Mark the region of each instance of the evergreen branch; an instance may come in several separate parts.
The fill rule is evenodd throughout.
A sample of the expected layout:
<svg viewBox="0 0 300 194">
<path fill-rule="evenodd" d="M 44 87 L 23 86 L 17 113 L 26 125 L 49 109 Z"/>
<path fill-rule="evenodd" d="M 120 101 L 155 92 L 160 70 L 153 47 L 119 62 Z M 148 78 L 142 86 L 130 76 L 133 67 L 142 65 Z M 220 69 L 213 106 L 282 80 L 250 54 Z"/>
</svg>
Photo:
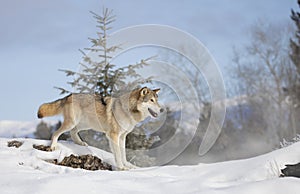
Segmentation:
<svg viewBox="0 0 300 194">
<path fill-rule="evenodd" d="M 103 52 L 103 49 L 95 48 L 91 47 L 93 48 L 86 48 L 84 49 L 92 52 Z"/>
<path fill-rule="evenodd" d="M 53 88 L 57 89 L 61 91 L 60 94 L 61 95 L 71 93 L 71 92 L 63 88 L 59 87 L 55 87 Z"/>
<path fill-rule="evenodd" d="M 98 56 L 103 58 L 110 59 L 113 57 L 106 55 L 108 54 L 101 55 L 103 54 L 99 54 Z"/>
<path fill-rule="evenodd" d="M 119 49 L 121 49 L 121 43 L 120 45 L 109 47 L 111 48 L 107 48 L 107 53 L 114 52 Z"/>
<path fill-rule="evenodd" d="M 63 72 L 67 75 L 65 76 L 72 76 L 76 74 L 76 72 L 69 70 L 59 69 L 59 71 Z"/>
</svg>

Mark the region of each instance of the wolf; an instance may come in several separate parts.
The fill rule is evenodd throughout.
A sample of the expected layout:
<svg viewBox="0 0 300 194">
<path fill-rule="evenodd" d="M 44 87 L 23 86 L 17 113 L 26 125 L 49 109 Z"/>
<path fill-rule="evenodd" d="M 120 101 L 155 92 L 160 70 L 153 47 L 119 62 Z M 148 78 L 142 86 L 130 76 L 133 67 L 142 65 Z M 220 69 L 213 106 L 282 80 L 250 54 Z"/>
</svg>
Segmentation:
<svg viewBox="0 0 300 194">
<path fill-rule="evenodd" d="M 126 170 L 137 167 L 126 160 L 125 143 L 127 134 L 131 132 L 136 124 L 144 120 L 150 116 L 155 118 L 159 116 L 164 110 L 158 102 L 158 94 L 161 89 L 156 89 L 152 90 L 146 87 L 135 89 L 118 97 L 107 97 L 103 98 L 95 94 L 73 93 L 63 98 L 49 103 L 45 103 L 40 106 L 37 115 L 40 118 L 62 114 L 64 119 L 64 120 L 60 128 L 53 133 L 51 140 L 51 150 L 57 149 L 57 143 L 59 136 L 65 132 L 70 131 L 71 137 L 74 142 L 80 145 L 87 146 L 88 144 L 82 140 L 78 134 L 81 131 L 91 129 L 105 133 L 109 141 L 110 147 L 115 159 L 117 169 L 122 170 Z"/>
</svg>

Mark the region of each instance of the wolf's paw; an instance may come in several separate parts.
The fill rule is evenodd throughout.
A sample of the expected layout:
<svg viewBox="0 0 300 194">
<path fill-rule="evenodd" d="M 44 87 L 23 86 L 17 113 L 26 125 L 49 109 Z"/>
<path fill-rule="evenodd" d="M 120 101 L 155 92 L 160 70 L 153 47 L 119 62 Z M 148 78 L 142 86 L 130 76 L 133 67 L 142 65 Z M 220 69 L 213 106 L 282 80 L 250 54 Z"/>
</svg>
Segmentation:
<svg viewBox="0 0 300 194">
<path fill-rule="evenodd" d="M 128 162 L 126 162 L 122 164 L 123 165 L 116 168 L 116 169 L 120 171 L 130 170 L 131 169 L 135 169 L 140 168 Z"/>
<path fill-rule="evenodd" d="M 124 165 L 126 167 L 130 169 L 135 169 L 139 168 L 139 167 L 132 164 L 131 163 L 126 161 Z"/>
<path fill-rule="evenodd" d="M 50 147 L 50 151 L 54 151 L 58 149 L 54 147 Z"/>
<path fill-rule="evenodd" d="M 58 149 L 58 146 L 56 145 L 51 145 L 50 148 L 51 151 L 54 151 Z"/>
<path fill-rule="evenodd" d="M 117 170 L 120 171 L 126 171 L 131 169 L 129 168 L 124 166 L 122 167 L 118 167 Z"/>
<path fill-rule="evenodd" d="M 77 144 L 83 146 L 90 146 L 85 142 L 82 141 L 78 142 L 74 142 Z"/>
</svg>

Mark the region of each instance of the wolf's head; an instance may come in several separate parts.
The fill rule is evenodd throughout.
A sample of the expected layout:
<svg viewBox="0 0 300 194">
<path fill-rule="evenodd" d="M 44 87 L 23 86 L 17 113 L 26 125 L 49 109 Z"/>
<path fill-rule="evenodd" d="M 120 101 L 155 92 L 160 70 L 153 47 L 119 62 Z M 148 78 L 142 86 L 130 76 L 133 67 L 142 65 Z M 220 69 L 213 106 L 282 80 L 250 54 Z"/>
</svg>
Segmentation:
<svg viewBox="0 0 300 194">
<path fill-rule="evenodd" d="M 158 95 L 157 95 L 160 90 L 161 89 L 156 89 L 152 90 L 146 87 L 144 87 L 142 88 L 137 90 L 136 93 L 137 100 L 136 109 L 141 113 L 143 118 L 145 118 L 149 116 L 156 118 L 159 114 L 160 113 L 164 111 L 161 107 L 158 102 Z"/>
</svg>

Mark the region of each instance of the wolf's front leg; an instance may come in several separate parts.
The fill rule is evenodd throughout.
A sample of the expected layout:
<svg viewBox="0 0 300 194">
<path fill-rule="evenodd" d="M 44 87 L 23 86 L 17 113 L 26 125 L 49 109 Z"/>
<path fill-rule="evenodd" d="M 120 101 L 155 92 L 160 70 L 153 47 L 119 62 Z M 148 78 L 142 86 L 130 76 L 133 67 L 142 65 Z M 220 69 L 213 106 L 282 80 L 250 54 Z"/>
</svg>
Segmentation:
<svg viewBox="0 0 300 194">
<path fill-rule="evenodd" d="M 121 150 L 121 156 L 122 162 L 124 166 L 130 169 L 134 169 L 138 168 L 138 167 L 134 165 L 127 161 L 126 156 L 126 137 L 128 133 L 125 133 L 121 135 L 120 138 L 120 146 L 119 146 Z"/>
<path fill-rule="evenodd" d="M 120 135 L 116 133 L 110 132 L 107 136 L 109 140 L 110 148 L 114 156 L 116 164 L 116 167 L 120 170 L 128 170 L 129 168 L 123 165 L 122 158 L 120 146 Z"/>
</svg>

